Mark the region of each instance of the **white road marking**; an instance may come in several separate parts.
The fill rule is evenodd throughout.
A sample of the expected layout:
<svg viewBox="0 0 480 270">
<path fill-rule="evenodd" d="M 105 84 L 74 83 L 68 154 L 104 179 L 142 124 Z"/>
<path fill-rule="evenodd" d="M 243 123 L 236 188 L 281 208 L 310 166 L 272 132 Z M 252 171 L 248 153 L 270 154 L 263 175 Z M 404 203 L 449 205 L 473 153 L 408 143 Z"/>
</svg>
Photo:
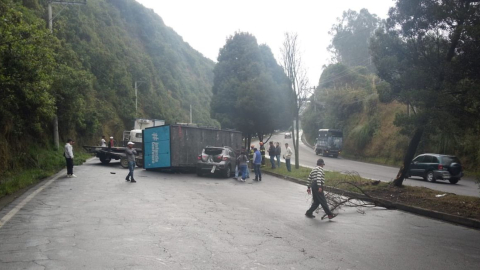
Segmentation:
<svg viewBox="0 0 480 270">
<path fill-rule="evenodd" d="M 42 191 L 52 183 L 59 178 L 61 176 L 57 176 L 55 177 L 44 184 L 24 199 L 17 205 L 11 210 L 2 218 L 0 220 L 0 229 L 18 212 L 30 201 L 40 192 Z"/>
</svg>

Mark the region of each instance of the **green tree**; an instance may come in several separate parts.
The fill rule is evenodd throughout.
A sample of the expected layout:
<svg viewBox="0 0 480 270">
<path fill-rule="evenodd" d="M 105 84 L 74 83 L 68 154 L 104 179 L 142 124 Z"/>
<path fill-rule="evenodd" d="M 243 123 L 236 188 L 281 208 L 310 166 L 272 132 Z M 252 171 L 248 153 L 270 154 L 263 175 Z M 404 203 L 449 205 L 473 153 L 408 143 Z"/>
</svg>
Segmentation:
<svg viewBox="0 0 480 270">
<path fill-rule="evenodd" d="M 50 75 L 54 68 L 54 52 L 51 48 L 53 43 L 49 33 L 44 27 L 44 22 L 24 12 L 22 8 L 8 1 L 0 1 L 0 20 L 3 22 L 0 26 L 0 87 L 1 91 L 0 100 L 0 124 L 6 137 L 27 135 L 38 136 L 45 130 L 44 121 L 54 115 L 54 104 L 50 86 L 52 79 Z"/>
<path fill-rule="evenodd" d="M 472 113 L 478 113 L 478 91 L 473 90 L 478 86 L 478 63 L 472 63 L 472 59 L 478 57 L 480 6 L 473 1 L 465 0 L 430 1 L 424 0 L 398 0 L 395 7 L 390 10 L 388 19 L 384 27 L 376 33 L 371 43 L 373 58 L 379 76 L 390 85 L 383 89 L 388 96 L 412 107 L 412 115 L 398 114 L 394 124 L 402 127 L 405 134 L 409 134 L 411 138 L 402 166 L 394 182 L 396 186 L 401 186 L 406 175 L 410 164 L 421 141 L 425 131 L 441 128 L 451 129 L 454 125 L 458 127 L 458 120 L 451 116 L 457 116 L 461 120 L 472 119 Z"/>
<path fill-rule="evenodd" d="M 284 116 L 288 116 L 288 110 L 284 110 L 286 106 L 285 102 L 288 98 L 288 86 L 286 77 L 281 71 L 281 67 L 277 64 L 270 49 L 265 45 L 258 45 L 255 37 L 249 33 L 239 32 L 228 38 L 225 45 L 220 51 L 217 64 L 214 70 L 214 82 L 212 90 L 213 94 L 211 105 L 212 117 L 216 119 L 226 128 L 235 128 L 241 131 L 246 135 L 248 145 L 252 135 L 256 134 L 262 142 L 263 136 L 272 132 L 283 125 Z"/>
<path fill-rule="evenodd" d="M 375 31 L 380 25 L 380 19 L 374 14 L 370 14 L 367 9 L 362 9 L 357 13 L 356 11 L 350 10 L 343 12 L 343 16 L 337 20 L 338 22 L 333 25 L 329 33 L 332 37 L 331 43 L 327 49 L 333 54 L 332 58 L 334 62 L 338 62 L 351 67 L 358 66 L 366 66 L 371 71 L 373 71 L 373 65 L 371 61 L 369 49 L 370 38 L 372 37 Z"/>
</svg>

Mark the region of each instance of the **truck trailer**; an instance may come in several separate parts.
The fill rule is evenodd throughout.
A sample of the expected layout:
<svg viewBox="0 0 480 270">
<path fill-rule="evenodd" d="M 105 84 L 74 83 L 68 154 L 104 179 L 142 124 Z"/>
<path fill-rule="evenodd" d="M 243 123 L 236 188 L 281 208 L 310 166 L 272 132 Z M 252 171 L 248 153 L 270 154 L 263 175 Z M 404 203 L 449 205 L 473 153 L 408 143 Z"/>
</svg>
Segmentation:
<svg viewBox="0 0 480 270">
<path fill-rule="evenodd" d="M 143 152 L 143 167 L 147 170 L 172 170 L 195 171 L 197 165 L 198 157 L 204 148 L 208 146 L 217 147 L 228 146 L 234 149 L 240 149 L 242 145 L 242 133 L 238 131 L 216 129 L 214 128 L 206 128 L 176 124 L 147 128 L 143 130 L 142 146 Z"/>
</svg>

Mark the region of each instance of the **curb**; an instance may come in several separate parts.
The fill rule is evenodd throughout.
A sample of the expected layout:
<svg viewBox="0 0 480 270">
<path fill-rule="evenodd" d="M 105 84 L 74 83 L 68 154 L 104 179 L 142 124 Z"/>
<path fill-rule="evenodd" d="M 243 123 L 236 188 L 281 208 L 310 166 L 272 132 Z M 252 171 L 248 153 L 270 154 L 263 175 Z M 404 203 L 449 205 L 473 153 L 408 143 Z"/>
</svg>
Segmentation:
<svg viewBox="0 0 480 270">
<path fill-rule="evenodd" d="M 378 198 L 372 197 L 368 197 L 362 194 L 352 192 L 328 186 L 326 186 L 325 190 L 341 195 L 349 197 L 354 197 L 363 200 L 371 202 L 379 202 L 384 205 L 385 208 L 390 209 L 395 209 L 435 219 L 444 221 L 458 225 L 463 225 L 463 226 L 475 229 L 480 229 L 480 220 L 472 219 L 453 215 L 431 210 L 426 209 L 393 202 Z M 263 173 L 303 185 L 306 185 L 306 181 L 299 179 L 267 171 L 261 171 Z"/>
</svg>

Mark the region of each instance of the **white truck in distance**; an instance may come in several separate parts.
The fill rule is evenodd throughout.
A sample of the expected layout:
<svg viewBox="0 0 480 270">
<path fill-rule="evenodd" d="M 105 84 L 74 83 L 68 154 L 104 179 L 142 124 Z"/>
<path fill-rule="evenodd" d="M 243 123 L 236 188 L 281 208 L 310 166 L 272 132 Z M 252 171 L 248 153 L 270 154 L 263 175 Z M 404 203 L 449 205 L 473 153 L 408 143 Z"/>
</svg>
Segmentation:
<svg viewBox="0 0 480 270">
<path fill-rule="evenodd" d="M 165 125 L 165 120 L 151 119 L 135 119 L 134 123 L 134 127 L 133 130 L 123 132 L 123 143 L 125 147 L 129 141 L 133 142 L 135 144 L 133 148 L 141 148 L 142 144 L 142 130 L 146 128 L 152 127 L 161 126 Z"/>
</svg>

